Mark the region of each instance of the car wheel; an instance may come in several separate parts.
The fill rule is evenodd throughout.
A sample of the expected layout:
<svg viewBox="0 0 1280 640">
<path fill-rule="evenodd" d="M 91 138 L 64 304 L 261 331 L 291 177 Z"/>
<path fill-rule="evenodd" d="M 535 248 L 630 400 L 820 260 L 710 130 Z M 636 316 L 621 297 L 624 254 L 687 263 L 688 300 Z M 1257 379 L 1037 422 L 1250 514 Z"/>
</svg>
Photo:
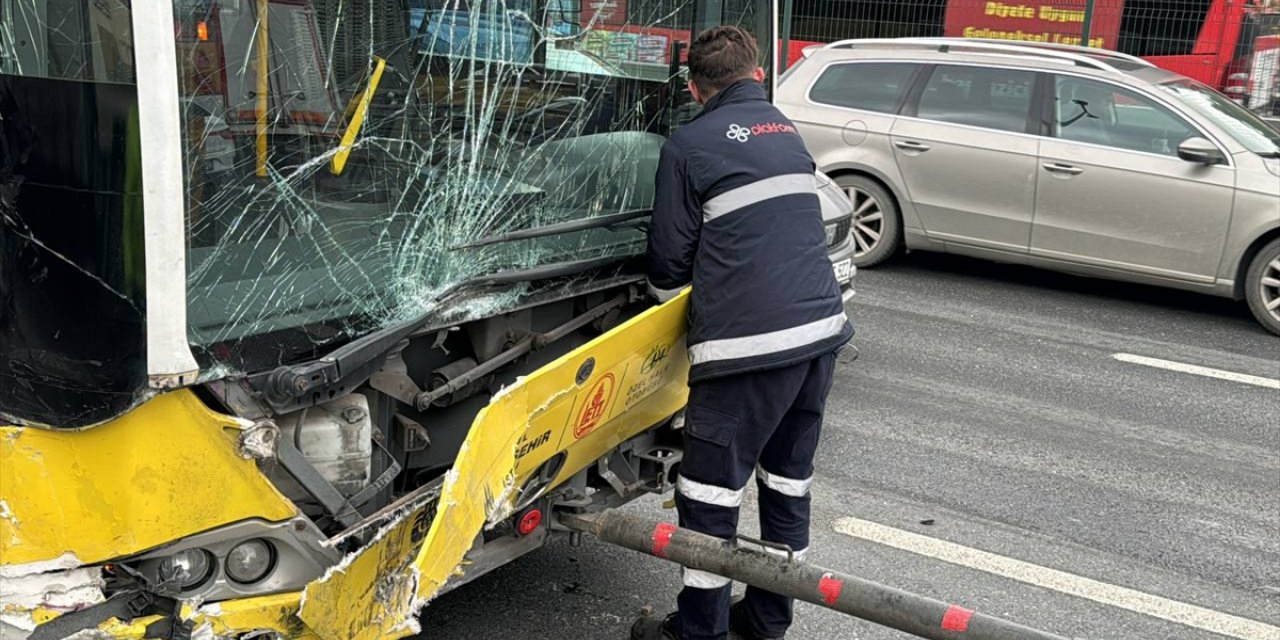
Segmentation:
<svg viewBox="0 0 1280 640">
<path fill-rule="evenodd" d="M 1271 332 L 1280 335 L 1280 239 L 1276 239 L 1264 246 L 1254 257 L 1247 272 L 1245 283 L 1247 301 L 1252 312 L 1260 323 Z"/>
<path fill-rule="evenodd" d="M 872 267 L 889 259 L 897 252 L 902 240 L 901 218 L 893 199 L 883 187 L 871 179 L 855 175 L 836 176 L 835 181 L 850 199 L 854 208 L 854 217 L 851 231 L 855 242 L 854 263 L 861 268 Z"/>
</svg>

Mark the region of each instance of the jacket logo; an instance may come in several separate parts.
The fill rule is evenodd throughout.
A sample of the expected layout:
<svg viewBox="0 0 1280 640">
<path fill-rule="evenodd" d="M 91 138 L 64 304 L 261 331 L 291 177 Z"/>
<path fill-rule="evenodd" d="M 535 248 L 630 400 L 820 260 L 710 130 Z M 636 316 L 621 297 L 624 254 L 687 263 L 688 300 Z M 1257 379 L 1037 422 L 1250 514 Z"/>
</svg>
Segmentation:
<svg viewBox="0 0 1280 640">
<path fill-rule="evenodd" d="M 748 128 L 737 124 L 731 124 L 726 134 L 727 138 L 743 143 L 748 142 L 751 136 L 756 136 L 781 133 L 792 134 L 797 134 L 795 127 L 788 124 L 778 123 L 760 123 Z"/>
</svg>

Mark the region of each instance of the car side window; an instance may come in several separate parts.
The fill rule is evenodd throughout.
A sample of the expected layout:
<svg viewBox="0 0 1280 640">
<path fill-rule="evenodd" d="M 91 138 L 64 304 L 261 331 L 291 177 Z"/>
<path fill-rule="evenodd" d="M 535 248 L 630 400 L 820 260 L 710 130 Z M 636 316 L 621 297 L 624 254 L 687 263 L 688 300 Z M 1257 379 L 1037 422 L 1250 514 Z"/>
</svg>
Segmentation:
<svg viewBox="0 0 1280 640">
<path fill-rule="evenodd" d="M 1019 133 L 1027 131 L 1035 77 L 1035 72 L 994 68 L 955 66 L 939 66 L 934 69 L 919 99 L 917 116 L 925 119 Z"/>
<path fill-rule="evenodd" d="M 825 69 L 810 90 L 809 98 L 814 102 L 828 105 L 886 113 L 895 113 L 903 96 L 908 89 L 914 72 L 918 65 L 907 63 L 842 63 L 832 65 Z"/>
<path fill-rule="evenodd" d="M 1152 100 L 1137 93 L 1114 85 L 1070 76 L 1055 76 L 1053 137 L 1071 141 L 1095 144 L 1134 151 L 1176 156 L 1178 146 L 1187 139 L 1202 135 L 1183 119 Z"/>
</svg>

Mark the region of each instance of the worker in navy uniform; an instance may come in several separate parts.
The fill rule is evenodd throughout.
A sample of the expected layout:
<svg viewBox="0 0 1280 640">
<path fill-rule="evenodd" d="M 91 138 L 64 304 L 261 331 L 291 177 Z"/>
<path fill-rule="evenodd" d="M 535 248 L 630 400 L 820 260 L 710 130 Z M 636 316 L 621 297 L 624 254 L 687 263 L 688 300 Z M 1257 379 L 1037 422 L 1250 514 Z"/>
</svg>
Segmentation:
<svg viewBox="0 0 1280 640">
<path fill-rule="evenodd" d="M 664 301 L 692 285 L 688 337 L 690 395 L 684 422 L 684 456 L 677 483 L 676 502 L 681 526 L 727 540 L 737 533 L 739 509 L 753 472 L 757 482 L 762 539 L 788 546 L 802 558 L 809 545 L 810 496 L 815 451 L 838 352 L 854 335 L 828 257 L 813 162 L 793 124 L 768 101 L 755 38 L 740 28 L 722 25 L 697 35 L 688 51 L 689 90 L 703 108 L 697 117 L 672 135 L 661 150 L 647 256 L 650 293 Z M 749 587 L 743 599 L 731 604 L 729 578 L 685 568 L 677 612 L 663 618 L 643 617 L 632 627 L 632 640 L 725 639 L 730 629 L 747 639 L 783 638 L 792 621 L 792 599 Z"/>
</svg>

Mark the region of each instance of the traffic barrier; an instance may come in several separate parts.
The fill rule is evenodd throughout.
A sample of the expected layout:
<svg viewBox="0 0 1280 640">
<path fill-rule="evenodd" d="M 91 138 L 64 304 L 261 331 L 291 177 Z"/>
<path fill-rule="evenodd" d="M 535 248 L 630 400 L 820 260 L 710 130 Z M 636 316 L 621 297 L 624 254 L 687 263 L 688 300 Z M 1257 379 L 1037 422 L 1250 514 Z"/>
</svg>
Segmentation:
<svg viewBox="0 0 1280 640">
<path fill-rule="evenodd" d="M 708 572 L 776 593 L 789 596 L 920 637 L 937 640 L 1068 640 L 1062 636 L 1034 629 L 1000 618 L 797 560 L 791 549 L 739 536 L 737 540 L 727 541 L 679 527 L 671 523 L 654 521 L 614 511 L 588 514 L 566 513 L 560 515 L 560 523 L 572 530 L 591 534 L 602 541 L 665 559 L 688 568 Z"/>
</svg>

